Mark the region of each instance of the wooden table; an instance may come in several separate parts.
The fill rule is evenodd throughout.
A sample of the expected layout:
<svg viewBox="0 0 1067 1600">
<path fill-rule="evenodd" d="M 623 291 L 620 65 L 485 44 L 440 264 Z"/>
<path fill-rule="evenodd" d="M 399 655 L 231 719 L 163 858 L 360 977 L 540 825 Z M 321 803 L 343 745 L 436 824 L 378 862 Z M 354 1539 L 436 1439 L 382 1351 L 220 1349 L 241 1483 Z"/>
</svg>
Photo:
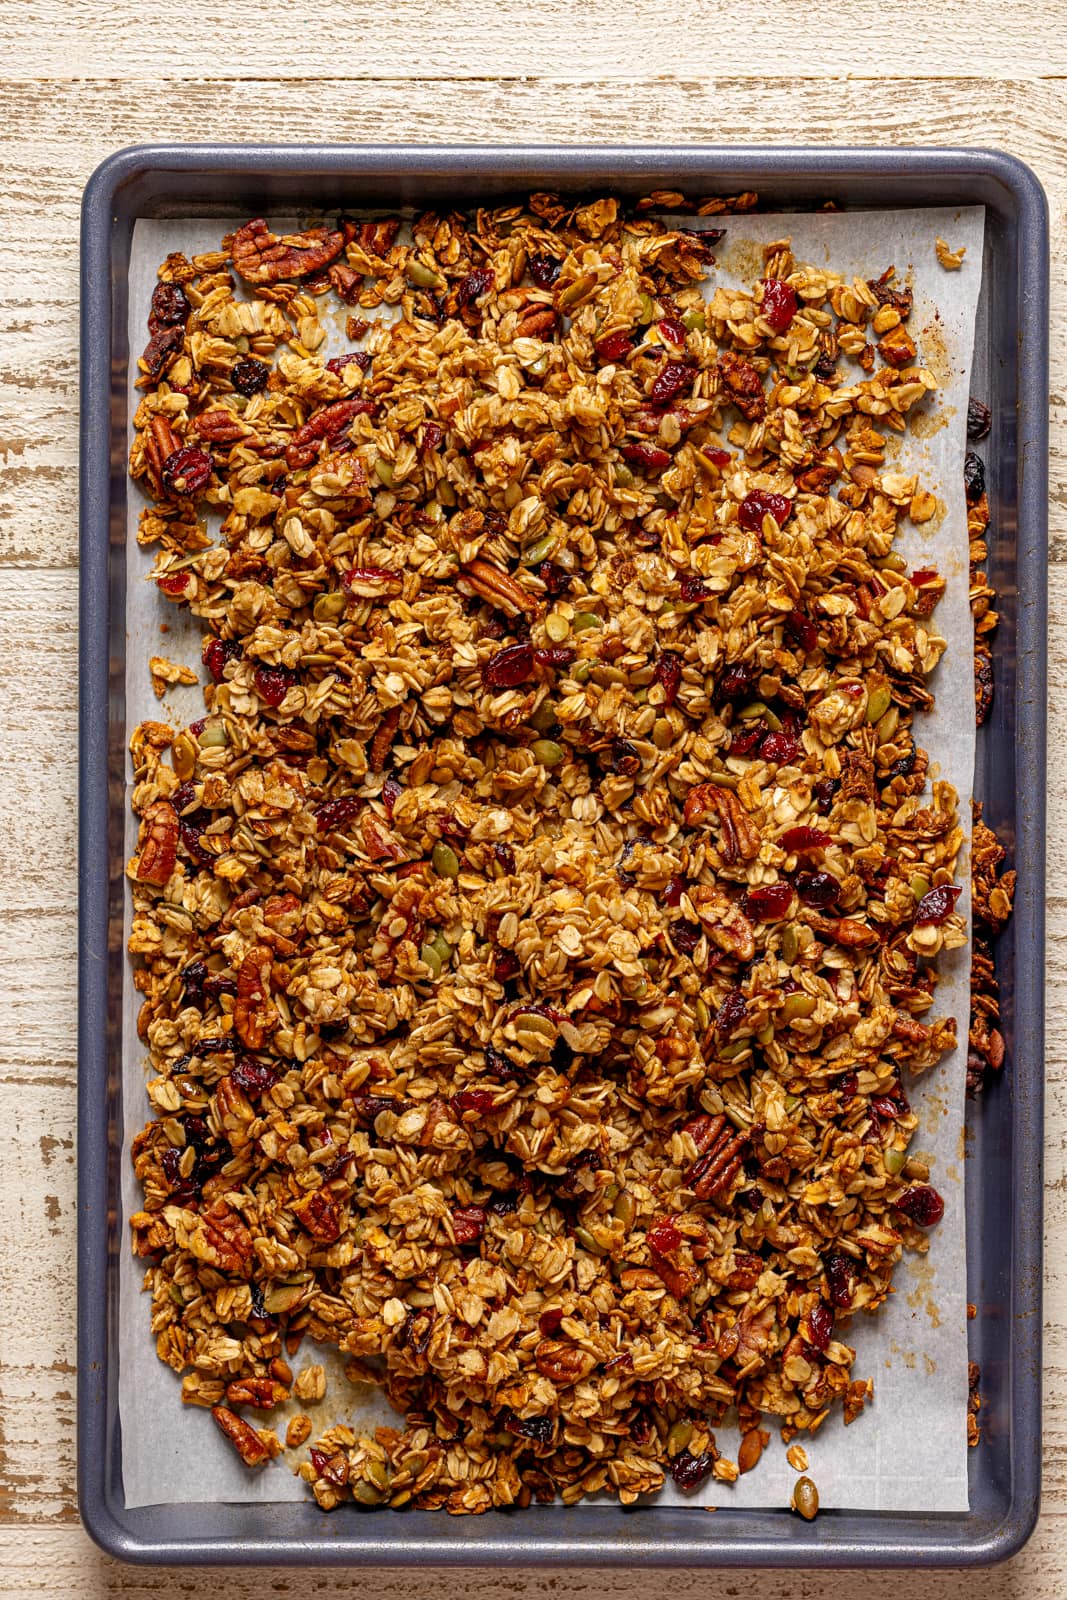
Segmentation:
<svg viewBox="0 0 1067 1600">
<path fill-rule="evenodd" d="M 0 1596 L 46 1594 L 52 1599 L 191 1594 L 342 1596 L 353 1586 L 346 1573 L 196 1573 L 124 1569 L 97 1553 L 79 1526 L 74 1489 L 75 953 L 78 210 L 83 185 L 98 161 L 117 146 L 156 139 L 441 140 L 965 143 L 1000 146 L 1030 161 L 1049 192 L 1053 225 L 1051 826 L 1062 839 L 1067 812 L 1067 581 L 1067 150 L 1062 139 L 1067 26 L 1061 0 L 888 0 L 876 7 L 853 0 L 745 0 L 680 9 L 647 0 L 546 0 L 520 7 L 503 0 L 284 3 L 193 0 L 166 6 L 96 0 L 0 0 L 0 128 L 0 639 L 3 1026 L 0 1038 L 0 1522 Z M 1067 1088 L 1058 1073 L 1067 1052 L 1067 993 L 1056 962 L 1050 965 L 1045 1507 L 1037 1536 L 1015 1562 L 981 1575 L 863 1575 L 865 1600 L 919 1593 L 937 1600 L 1057 1600 L 1067 1592 L 1067 1331 L 1067 1281 L 1057 1243 L 1067 1217 Z M 856 1579 L 803 1574 L 480 1574 L 475 1580 L 483 1597 L 563 1591 L 629 1600 L 720 1594 L 776 1600 L 852 1599 Z M 428 1571 L 373 1576 L 382 1600 L 465 1595 L 469 1577 Z M 1067 858 L 1050 852 L 1050 951 L 1067 944 Z"/>
</svg>

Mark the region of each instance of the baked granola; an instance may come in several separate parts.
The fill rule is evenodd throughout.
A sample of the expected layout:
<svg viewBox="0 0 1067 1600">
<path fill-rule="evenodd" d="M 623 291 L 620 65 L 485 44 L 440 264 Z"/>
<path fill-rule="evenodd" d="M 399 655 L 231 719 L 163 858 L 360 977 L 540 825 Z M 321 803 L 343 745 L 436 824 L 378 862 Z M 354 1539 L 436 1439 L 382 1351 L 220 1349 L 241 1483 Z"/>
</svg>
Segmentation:
<svg viewBox="0 0 1067 1600">
<path fill-rule="evenodd" d="M 253 220 L 205 256 L 167 258 L 154 294 L 130 467 L 150 498 L 139 523 L 160 592 L 202 622 L 206 717 L 179 732 L 148 722 L 134 733 L 133 952 L 154 1116 L 132 1145 L 145 1206 L 132 1220 L 160 1355 L 253 1467 L 283 1449 L 266 1419 L 287 1401 L 320 1402 L 320 1369 L 288 1367 L 305 1335 L 342 1351 L 352 1378 L 379 1383 L 399 1414 L 395 1429 L 322 1431 L 299 1470 L 320 1504 L 415 1505 L 465 1512 L 608 1490 L 627 1503 L 665 1482 L 731 1481 L 759 1460 L 771 1416 L 789 1439 L 860 1412 L 872 1389 L 843 1338 L 850 1316 L 882 1304 L 904 1248 L 922 1250 L 943 1206 L 910 1142 L 909 1083 L 956 1044 L 955 1021 L 935 1016 L 936 956 L 966 941 L 954 876 L 963 835 L 951 786 L 929 780 L 911 725 L 945 645 L 934 616 L 945 581 L 893 549 L 899 521 L 931 517 L 934 497 L 887 461 L 887 444 L 936 386 L 907 327 L 912 297 L 892 272 L 849 282 L 771 245 L 752 292 L 706 286 L 716 238 L 601 199 L 577 208 L 543 193 L 520 205 L 460 214 L 350 221 L 280 237 Z M 348 306 L 349 354 L 324 361 L 327 306 Z M 744 1434 L 738 1463 L 720 1456 L 713 1430 L 735 1408 Z M 295 1449 L 314 1426 L 301 1411 L 285 1432 Z"/>
</svg>

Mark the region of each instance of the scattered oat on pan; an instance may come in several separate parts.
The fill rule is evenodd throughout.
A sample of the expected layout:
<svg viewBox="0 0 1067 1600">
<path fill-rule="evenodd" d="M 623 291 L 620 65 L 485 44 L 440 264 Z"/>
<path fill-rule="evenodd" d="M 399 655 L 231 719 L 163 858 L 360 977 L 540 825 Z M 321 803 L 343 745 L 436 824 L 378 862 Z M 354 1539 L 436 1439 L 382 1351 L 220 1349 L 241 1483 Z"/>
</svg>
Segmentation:
<svg viewBox="0 0 1067 1600">
<path fill-rule="evenodd" d="M 750 294 L 713 286 L 715 234 L 536 194 L 527 206 L 417 219 L 408 244 L 396 219 L 347 221 L 281 239 L 256 220 L 201 258 L 168 257 L 153 297 L 130 470 L 149 496 L 138 537 L 157 548 L 155 582 L 203 623 L 206 717 L 180 732 L 147 722 L 132 737 L 140 838 L 132 863 L 132 939 L 154 1118 L 133 1142 L 145 1208 L 133 1218 L 160 1353 L 250 1466 L 281 1451 L 270 1414 L 290 1398 L 325 1412 L 288 1423 L 291 1448 L 329 1422 L 314 1360 L 290 1368 L 304 1335 L 340 1347 L 353 1378 L 384 1384 L 398 1423 L 364 1438 L 339 1425 L 319 1434 L 300 1470 L 320 1504 L 417 1505 L 465 1512 L 608 1489 L 627 1503 L 671 1477 L 686 1487 L 755 1468 L 772 1418 L 788 1440 L 859 1413 L 872 1390 L 845 1338 L 851 1316 L 883 1302 L 904 1248 L 923 1250 L 944 1205 L 914 1156 L 908 1084 L 955 1044 L 955 1022 L 937 1016 L 935 957 L 966 939 L 954 879 L 962 835 L 952 788 L 933 783 L 910 728 L 945 645 L 935 619 L 944 580 L 894 552 L 897 524 L 928 509 L 923 485 L 889 466 L 887 444 L 935 387 L 908 329 L 911 295 L 892 273 L 848 282 L 772 246 Z M 347 304 L 350 354 L 324 361 L 321 307 Z M 719 1457 L 713 1429 L 736 1406 L 744 1434 L 737 1464 Z"/>
</svg>

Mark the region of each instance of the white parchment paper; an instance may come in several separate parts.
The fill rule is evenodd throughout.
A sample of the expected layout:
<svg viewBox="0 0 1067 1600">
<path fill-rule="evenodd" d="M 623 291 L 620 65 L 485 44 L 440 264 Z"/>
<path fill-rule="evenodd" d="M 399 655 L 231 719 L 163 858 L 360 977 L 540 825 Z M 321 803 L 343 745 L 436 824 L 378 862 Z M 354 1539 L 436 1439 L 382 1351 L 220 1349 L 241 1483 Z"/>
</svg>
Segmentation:
<svg viewBox="0 0 1067 1600">
<path fill-rule="evenodd" d="M 916 730 L 935 772 L 957 787 L 967 838 L 974 763 L 973 641 L 968 596 L 968 551 L 962 473 L 975 315 L 981 281 L 984 219 L 981 207 L 879 213 L 765 214 L 689 221 L 726 227 L 706 289 L 725 283 L 751 288 L 760 271 L 760 246 L 789 237 L 796 260 L 867 279 L 893 264 L 916 297 L 909 324 L 922 362 L 941 386 L 922 408 L 926 417 L 903 437 L 887 467 L 912 473 L 944 504 L 944 513 L 921 528 L 903 522 L 896 546 L 911 566 L 935 566 L 948 582 L 935 621 L 950 645 L 931 682 L 937 704 Z M 802 1439 L 823 1507 L 960 1513 L 968 1508 L 966 1424 L 967 1380 L 963 1141 L 966 1044 L 969 1009 L 969 948 L 942 956 L 934 1014 L 955 1016 L 961 1045 L 910 1096 L 921 1122 L 911 1148 L 927 1157 L 946 1210 L 925 1257 L 906 1256 L 897 1270 L 894 1295 L 875 1317 L 860 1317 L 838 1333 L 859 1350 L 853 1375 L 874 1377 L 875 1400 L 847 1430 L 836 1416 L 812 1440 Z M 119 1387 L 124 1492 L 127 1506 L 204 1501 L 244 1502 L 300 1499 L 307 1491 L 289 1469 L 304 1453 L 293 1452 L 258 1472 L 248 1472 L 202 1410 L 181 1406 L 178 1378 L 156 1358 L 141 1264 L 124 1248 L 120 1264 Z M 174 689 L 160 706 L 150 687 L 147 659 L 157 653 L 199 668 L 200 629 L 145 581 L 153 559 L 135 543 L 141 497 L 134 489 L 129 510 L 126 683 L 128 727 L 150 717 L 182 725 L 204 712 L 199 689 Z M 158 265 L 173 249 L 191 254 L 216 248 L 229 220 L 184 219 L 136 223 L 129 272 L 130 351 L 136 356 L 146 342 L 146 317 Z M 797 1478 L 775 1433 L 758 1469 L 731 1486 L 712 1481 L 684 1496 L 670 1484 L 657 1503 L 782 1508 Z M 305 1342 L 296 1362 L 325 1361 L 330 1381 L 326 1400 L 315 1409 L 316 1432 L 341 1419 L 361 1429 L 398 1420 L 377 1390 L 347 1384 L 338 1358 Z M 123 1115 L 126 1143 L 148 1118 L 145 1051 L 135 1032 L 139 998 L 126 968 L 123 1022 Z M 961 271 L 945 272 L 934 256 L 936 236 L 967 249 Z M 127 1158 L 121 1165 L 124 1223 L 142 1201 Z M 736 1434 L 719 1428 L 717 1440 L 725 1455 L 736 1456 Z M 270 1419 L 281 1435 L 294 1406 Z M 127 817 L 127 855 L 135 848 L 136 828 Z M 130 371 L 130 419 L 139 400 Z M 970 917 L 969 888 L 956 908 Z M 968 882 L 968 861 L 962 860 L 957 881 Z M 336 349 L 346 348 L 339 317 Z"/>
</svg>

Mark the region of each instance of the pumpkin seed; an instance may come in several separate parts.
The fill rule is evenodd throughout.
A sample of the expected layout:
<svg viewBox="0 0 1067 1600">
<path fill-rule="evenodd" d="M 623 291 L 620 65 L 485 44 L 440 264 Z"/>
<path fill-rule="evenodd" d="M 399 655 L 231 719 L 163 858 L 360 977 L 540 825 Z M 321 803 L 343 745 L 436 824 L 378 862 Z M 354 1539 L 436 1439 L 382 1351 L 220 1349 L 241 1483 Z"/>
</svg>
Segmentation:
<svg viewBox="0 0 1067 1600">
<path fill-rule="evenodd" d="M 891 703 L 891 695 L 889 687 L 887 685 L 875 687 L 868 695 L 866 720 L 870 726 L 876 724 L 887 711 Z"/>
<path fill-rule="evenodd" d="M 201 748 L 221 748 L 229 745 L 229 738 L 225 723 L 220 719 L 214 718 L 208 720 L 198 737 L 198 742 Z"/>
<path fill-rule="evenodd" d="M 433 269 L 415 257 L 408 262 L 405 270 L 408 280 L 417 287 L 440 290 L 446 287 L 446 280 Z"/>
<path fill-rule="evenodd" d="M 578 633 L 594 629 L 601 629 L 603 625 L 602 619 L 594 613 L 587 611 L 580 611 L 573 617 L 572 628 L 573 632 Z"/>
<path fill-rule="evenodd" d="M 558 305 L 561 310 L 567 310 L 579 304 L 586 299 L 596 286 L 598 279 L 596 273 L 586 273 L 581 275 L 563 289 L 558 295 Z"/>
<path fill-rule="evenodd" d="M 929 880 L 923 875 L 918 873 L 913 875 L 909 880 L 909 886 L 917 902 L 921 900 L 929 891 L 931 887 Z"/>
<path fill-rule="evenodd" d="M 540 538 L 524 550 L 521 559 L 523 564 L 529 566 L 537 565 L 551 556 L 556 547 L 558 541 L 555 535 L 549 534 Z"/>
<path fill-rule="evenodd" d="M 774 732 L 780 732 L 782 725 L 780 720 L 774 712 L 762 701 L 757 701 L 748 704 L 737 713 L 739 718 L 746 721 L 761 718 L 767 723 L 769 729 Z"/>
<path fill-rule="evenodd" d="M 748 1038 L 733 1042 L 718 1051 L 719 1059 L 727 1061 L 734 1061 L 751 1048 L 752 1041 Z"/>
<path fill-rule="evenodd" d="M 578 661 L 570 671 L 570 676 L 579 683 L 583 684 L 587 682 L 591 674 L 593 662 L 589 661 Z"/>
<path fill-rule="evenodd" d="M 460 870 L 460 861 L 455 851 L 444 840 L 439 840 L 434 846 L 431 858 L 433 868 L 437 875 L 446 878 L 457 878 Z"/>
<path fill-rule="evenodd" d="M 883 1161 L 887 1173 L 892 1176 L 898 1176 L 903 1170 L 907 1161 L 907 1155 L 906 1151 L 891 1146 L 884 1152 Z"/>
<path fill-rule="evenodd" d="M 692 1438 L 694 1430 L 692 1422 L 684 1420 L 678 1420 L 670 1427 L 667 1438 L 667 1454 L 673 1458 L 686 1449 Z"/>
<path fill-rule="evenodd" d="M 431 976 L 435 979 L 440 977 L 443 964 L 440 954 L 432 943 L 426 941 L 420 948 L 420 959 L 430 968 Z"/>
<path fill-rule="evenodd" d="M 333 622 L 343 615 L 346 605 L 346 598 L 343 592 L 337 591 L 332 591 L 317 596 L 313 606 L 313 616 L 315 621 L 325 624 Z"/>
<path fill-rule="evenodd" d="M 618 1195 L 613 1204 L 613 1216 L 628 1229 L 632 1227 L 636 1216 L 636 1203 L 632 1194 L 626 1190 L 622 1190 Z"/>
<path fill-rule="evenodd" d="M 585 1228 L 580 1226 L 575 1228 L 574 1236 L 577 1243 L 590 1254 L 597 1257 L 602 1257 L 605 1253 L 604 1248 L 591 1232 Z"/>
<path fill-rule="evenodd" d="M 545 739 L 540 739 L 533 742 L 530 747 L 531 753 L 540 764 L 549 768 L 559 765 L 564 760 L 564 750 L 558 743 Z"/>
<path fill-rule="evenodd" d="M 681 319 L 684 327 L 689 331 L 702 330 L 706 329 L 706 317 L 703 311 L 694 309 L 685 313 Z"/>
<path fill-rule="evenodd" d="M 393 488 L 395 481 L 395 477 L 392 464 L 380 457 L 374 461 L 374 472 L 379 482 L 388 488 Z"/>
<path fill-rule="evenodd" d="M 781 955 L 788 965 L 792 965 L 796 960 L 799 950 L 799 943 L 797 931 L 793 924 L 787 924 L 782 932 L 781 941 Z"/>
<path fill-rule="evenodd" d="M 175 737 L 171 749 L 172 763 L 175 774 L 183 782 L 191 778 L 195 769 L 196 757 L 196 744 L 190 735 L 182 732 Z"/>
<path fill-rule="evenodd" d="M 549 614 L 545 621 L 545 630 L 549 638 L 555 643 L 561 643 L 569 636 L 571 629 L 570 621 L 563 613 L 556 611 Z"/>
<path fill-rule="evenodd" d="M 702 997 L 698 997 L 696 1001 L 694 1009 L 696 1022 L 699 1029 L 704 1030 L 709 1026 L 710 1020 L 710 1015 L 708 1007 Z"/>
<path fill-rule="evenodd" d="M 530 720 L 530 724 L 538 733 L 547 733 L 557 725 L 556 706 L 550 699 L 545 699 L 537 708 Z"/>
<path fill-rule="evenodd" d="M 352 1496 L 359 1504 L 370 1507 L 380 1505 L 384 1498 L 384 1494 L 377 1486 L 366 1480 L 359 1480 L 352 1488 Z"/>
<path fill-rule="evenodd" d="M 635 483 L 634 474 L 624 462 L 617 462 L 613 469 L 614 480 L 616 487 L 629 488 Z"/>
<path fill-rule="evenodd" d="M 819 1499 L 816 1487 L 812 1480 L 806 1476 L 798 1479 L 794 1487 L 792 1498 L 792 1505 L 794 1510 L 807 1520 L 814 1520 L 819 1508 Z"/>
<path fill-rule="evenodd" d="M 780 1014 L 782 1021 L 788 1023 L 800 1018 L 806 1018 L 812 1015 L 816 1007 L 816 1001 L 814 997 L 801 991 L 787 996 L 781 1010 Z"/>
</svg>

